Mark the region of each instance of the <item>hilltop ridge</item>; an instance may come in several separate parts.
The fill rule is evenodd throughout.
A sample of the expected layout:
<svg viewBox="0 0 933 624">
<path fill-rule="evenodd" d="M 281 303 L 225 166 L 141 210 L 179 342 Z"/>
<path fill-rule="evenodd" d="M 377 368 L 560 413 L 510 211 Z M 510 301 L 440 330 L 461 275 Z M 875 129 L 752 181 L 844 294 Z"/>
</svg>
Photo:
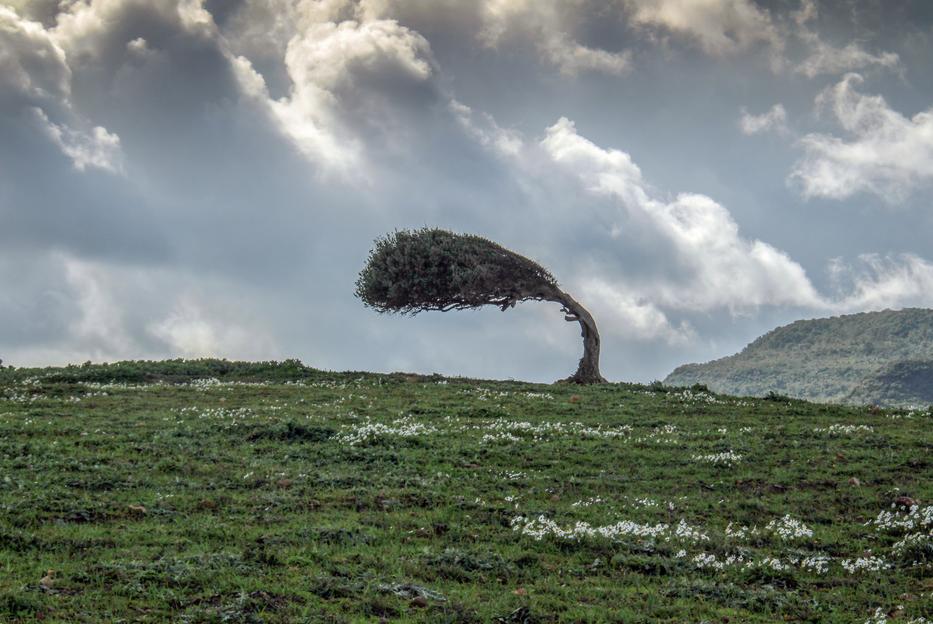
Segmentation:
<svg viewBox="0 0 933 624">
<path fill-rule="evenodd" d="M 738 395 L 761 396 L 771 392 L 808 400 L 883 405 L 921 405 L 933 402 L 933 310 L 912 308 L 897 311 L 889 310 L 798 321 L 777 328 L 756 339 L 737 354 L 701 364 L 688 364 L 678 367 L 665 379 L 665 383 L 673 385 L 705 384 L 714 391 Z"/>
</svg>

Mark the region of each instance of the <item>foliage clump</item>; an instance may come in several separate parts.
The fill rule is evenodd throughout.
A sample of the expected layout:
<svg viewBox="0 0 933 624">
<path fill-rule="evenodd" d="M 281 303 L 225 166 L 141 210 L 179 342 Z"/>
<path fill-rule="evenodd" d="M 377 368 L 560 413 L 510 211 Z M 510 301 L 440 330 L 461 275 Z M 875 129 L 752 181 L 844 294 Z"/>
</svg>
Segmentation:
<svg viewBox="0 0 933 624">
<path fill-rule="evenodd" d="M 424 228 L 416 231 L 397 231 L 377 240 L 366 265 L 356 283 L 356 295 L 368 306 L 381 313 L 392 312 L 411 314 L 429 310 L 473 309 L 486 305 L 496 305 L 504 309 L 526 299 L 543 299 L 557 291 L 557 281 L 548 271 L 533 261 L 480 236 L 453 233 L 445 230 Z"/>
</svg>

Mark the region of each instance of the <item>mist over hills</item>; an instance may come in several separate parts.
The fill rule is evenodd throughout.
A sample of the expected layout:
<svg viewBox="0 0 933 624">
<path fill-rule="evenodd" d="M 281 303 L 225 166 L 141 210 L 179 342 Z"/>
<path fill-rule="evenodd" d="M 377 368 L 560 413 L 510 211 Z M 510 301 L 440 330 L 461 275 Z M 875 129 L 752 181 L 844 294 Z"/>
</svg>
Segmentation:
<svg viewBox="0 0 933 624">
<path fill-rule="evenodd" d="M 896 311 L 869 312 L 828 318 L 798 321 L 775 329 L 755 340 L 737 354 L 702 364 L 686 364 L 675 369 L 664 381 L 671 385 L 704 384 L 716 392 L 740 395 L 761 396 L 771 392 L 808 400 L 883 405 L 924 405 L 933 403 L 933 310 L 912 308 Z"/>
</svg>

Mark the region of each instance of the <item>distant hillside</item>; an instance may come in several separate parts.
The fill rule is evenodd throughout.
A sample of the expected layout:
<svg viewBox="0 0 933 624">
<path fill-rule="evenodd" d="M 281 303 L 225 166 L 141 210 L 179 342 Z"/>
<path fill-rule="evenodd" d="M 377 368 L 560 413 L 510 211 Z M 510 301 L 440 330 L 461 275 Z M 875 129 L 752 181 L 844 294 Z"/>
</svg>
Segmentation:
<svg viewBox="0 0 933 624">
<path fill-rule="evenodd" d="M 933 405 L 933 361 L 906 361 L 892 364 L 885 367 L 859 384 L 848 398 L 848 402 L 863 404 L 868 403 L 876 403 L 882 405 L 908 404 L 913 405 Z"/>
<path fill-rule="evenodd" d="M 712 390 L 730 394 L 760 396 L 772 392 L 809 400 L 889 405 L 933 403 L 933 309 L 906 309 L 901 311 L 870 312 L 823 319 L 798 321 L 776 329 L 755 340 L 738 354 L 703 364 L 690 364 L 679 367 L 668 376 L 664 383 L 672 385 L 706 384 Z"/>
</svg>

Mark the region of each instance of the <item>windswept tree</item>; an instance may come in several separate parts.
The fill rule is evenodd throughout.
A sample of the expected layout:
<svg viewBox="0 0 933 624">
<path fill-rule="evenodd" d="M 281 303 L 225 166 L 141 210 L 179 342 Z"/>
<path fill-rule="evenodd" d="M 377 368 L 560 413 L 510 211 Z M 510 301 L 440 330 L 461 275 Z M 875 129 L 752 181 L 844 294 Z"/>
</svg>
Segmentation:
<svg viewBox="0 0 933 624">
<path fill-rule="evenodd" d="M 599 372 L 600 339 L 595 322 L 589 312 L 568 294 L 561 290 L 555 278 L 545 269 L 536 263 L 487 239 L 473 235 L 459 234 L 439 229 L 424 228 L 416 231 L 397 231 L 376 240 L 367 262 L 356 283 L 356 295 L 368 306 L 381 313 L 392 312 L 413 315 L 423 311 L 444 311 L 480 308 L 486 305 L 494 305 L 505 311 L 520 302 L 529 300 L 555 302 L 561 305 L 566 321 L 579 322 L 582 331 L 584 350 L 577 372 L 566 381 L 585 384 L 606 382 Z"/>
</svg>

